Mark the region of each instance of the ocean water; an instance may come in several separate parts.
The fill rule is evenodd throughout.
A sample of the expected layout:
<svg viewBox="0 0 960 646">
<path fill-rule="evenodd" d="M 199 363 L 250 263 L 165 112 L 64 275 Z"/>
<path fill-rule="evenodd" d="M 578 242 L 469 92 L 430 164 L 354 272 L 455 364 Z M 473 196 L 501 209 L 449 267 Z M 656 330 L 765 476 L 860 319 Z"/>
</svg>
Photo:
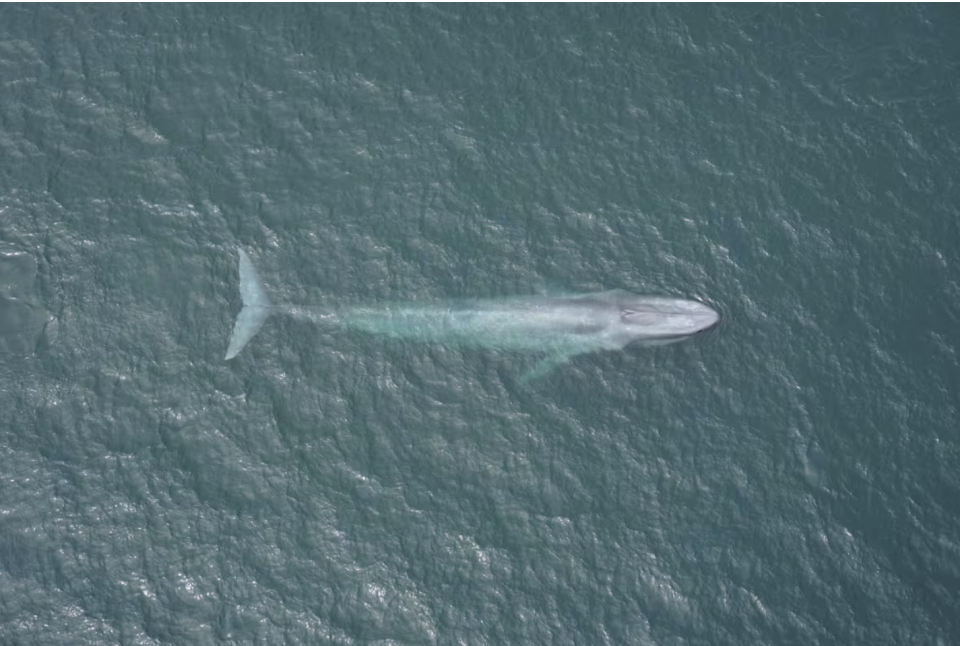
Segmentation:
<svg viewBox="0 0 960 646">
<path fill-rule="evenodd" d="M 0 6 L 0 644 L 59 644 L 960 644 L 960 268 L 960 15 L 954 5 L 297 5 L 7 5 Z M 619 288 L 703 299 L 725 314 L 719 331 L 680 345 L 582 356 L 530 386 L 518 382 L 535 357 L 324 331 L 306 322 L 275 319 L 231 362 L 222 361 L 239 303 L 236 246 L 248 250 L 276 298 L 297 303 L 474 297 Z"/>
</svg>

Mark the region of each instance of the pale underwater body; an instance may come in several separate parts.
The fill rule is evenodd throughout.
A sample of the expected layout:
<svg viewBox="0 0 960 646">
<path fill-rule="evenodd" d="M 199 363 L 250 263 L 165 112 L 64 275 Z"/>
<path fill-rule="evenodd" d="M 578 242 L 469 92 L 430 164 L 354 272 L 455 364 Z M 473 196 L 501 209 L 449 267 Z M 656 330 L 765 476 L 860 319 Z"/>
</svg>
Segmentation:
<svg viewBox="0 0 960 646">
<path fill-rule="evenodd" d="M 242 249 L 238 249 L 240 285 L 243 307 L 237 319 L 225 358 L 229 360 L 237 355 L 272 314 L 287 314 L 342 328 L 359 330 L 383 336 L 429 343 L 450 344 L 545 354 L 546 358 L 523 378 L 528 379 L 542 375 L 576 355 L 603 350 L 619 350 L 631 344 L 660 345 L 680 341 L 715 327 L 720 321 L 720 315 L 710 307 L 697 301 L 658 296 L 639 296 L 620 290 L 556 297 L 537 296 L 422 304 L 409 303 L 321 308 L 273 304 L 264 289 L 252 261 Z"/>
</svg>

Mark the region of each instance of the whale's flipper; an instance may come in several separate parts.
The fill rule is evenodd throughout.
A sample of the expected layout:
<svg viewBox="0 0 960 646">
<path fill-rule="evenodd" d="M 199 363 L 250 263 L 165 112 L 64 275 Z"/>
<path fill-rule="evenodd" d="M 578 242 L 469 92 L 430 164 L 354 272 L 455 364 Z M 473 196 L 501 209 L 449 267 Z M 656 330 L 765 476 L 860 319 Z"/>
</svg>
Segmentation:
<svg viewBox="0 0 960 646">
<path fill-rule="evenodd" d="M 535 366 L 520 377 L 519 382 L 522 384 L 527 384 L 543 377 L 568 361 L 578 353 L 574 352 L 558 352 L 543 359 Z"/>
<path fill-rule="evenodd" d="M 238 247 L 239 257 L 239 271 L 240 289 L 243 305 L 235 324 L 226 355 L 224 360 L 229 360 L 236 356 L 249 341 L 259 330 L 274 308 L 264 289 L 253 263 L 243 249 Z"/>
</svg>

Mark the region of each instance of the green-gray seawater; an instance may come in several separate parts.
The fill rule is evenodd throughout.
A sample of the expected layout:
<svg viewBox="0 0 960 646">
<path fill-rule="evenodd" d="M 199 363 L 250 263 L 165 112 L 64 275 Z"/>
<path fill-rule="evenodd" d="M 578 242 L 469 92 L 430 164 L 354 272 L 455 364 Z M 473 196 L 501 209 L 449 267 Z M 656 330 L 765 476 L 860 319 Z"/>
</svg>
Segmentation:
<svg viewBox="0 0 960 646">
<path fill-rule="evenodd" d="M 960 48 L 960 15 L 954 5 L 44 5 L 0 4 L 0 644 L 545 644 L 960 644 L 960 268 Z M 538 359 L 506 350 L 414 343 L 277 316 L 234 360 L 223 359 L 238 310 L 237 246 L 250 250 L 278 303 L 435 301 L 619 289 L 702 300 L 724 313 L 718 330 L 678 345 L 583 354 L 531 384 L 520 383 Z"/>
</svg>

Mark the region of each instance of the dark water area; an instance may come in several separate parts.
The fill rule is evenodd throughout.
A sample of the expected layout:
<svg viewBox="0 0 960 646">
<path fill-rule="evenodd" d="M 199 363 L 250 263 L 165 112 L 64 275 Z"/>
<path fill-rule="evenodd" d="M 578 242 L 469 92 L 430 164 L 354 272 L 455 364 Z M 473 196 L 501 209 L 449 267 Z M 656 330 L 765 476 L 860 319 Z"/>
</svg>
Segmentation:
<svg viewBox="0 0 960 646">
<path fill-rule="evenodd" d="M 960 642 L 960 422 L 957 414 L 960 336 L 960 15 L 953 5 L 7 5 L 0 6 L 0 644 L 954 644 Z M 540 358 L 515 352 L 426 344 L 323 329 L 305 320 L 272 319 L 235 360 L 222 360 L 240 303 L 236 247 L 247 249 L 276 300 L 293 303 L 421 301 L 616 289 L 700 299 L 724 313 L 720 328 L 683 344 L 580 355 L 531 385 L 519 380 Z"/>
</svg>

